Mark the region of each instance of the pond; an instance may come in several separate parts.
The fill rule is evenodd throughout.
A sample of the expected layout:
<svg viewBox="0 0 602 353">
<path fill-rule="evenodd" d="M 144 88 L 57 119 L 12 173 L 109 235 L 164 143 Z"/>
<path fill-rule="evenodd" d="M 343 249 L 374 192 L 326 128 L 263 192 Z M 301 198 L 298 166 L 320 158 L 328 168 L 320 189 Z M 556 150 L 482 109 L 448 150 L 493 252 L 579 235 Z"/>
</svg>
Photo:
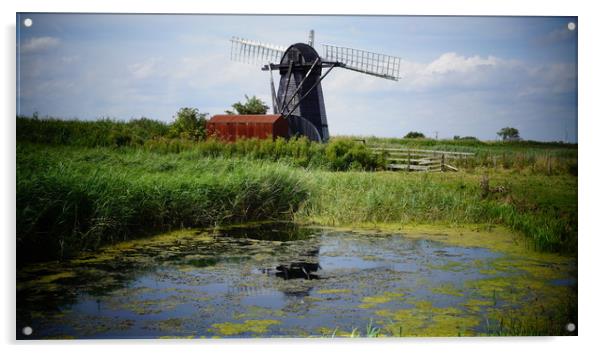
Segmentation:
<svg viewBox="0 0 602 353">
<path fill-rule="evenodd" d="M 512 236 L 504 233 L 418 234 L 302 227 L 286 223 L 270 223 L 213 230 L 186 230 L 118 244 L 65 262 L 30 265 L 17 270 L 17 339 L 100 338 L 158 338 L 273 337 L 391 336 L 444 336 L 510 334 L 562 334 L 572 311 L 576 313 L 576 261 L 572 258 L 530 252 Z M 32 334 L 24 335 L 22 327 L 32 327 Z"/>
</svg>

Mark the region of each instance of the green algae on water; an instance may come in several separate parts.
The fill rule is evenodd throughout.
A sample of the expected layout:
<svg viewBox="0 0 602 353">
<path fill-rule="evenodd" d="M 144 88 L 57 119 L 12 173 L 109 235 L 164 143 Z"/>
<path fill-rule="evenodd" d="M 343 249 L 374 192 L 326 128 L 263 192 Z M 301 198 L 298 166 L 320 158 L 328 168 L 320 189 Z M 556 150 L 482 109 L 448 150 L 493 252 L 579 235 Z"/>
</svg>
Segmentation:
<svg viewBox="0 0 602 353">
<path fill-rule="evenodd" d="M 359 305 L 360 308 L 366 309 L 374 307 L 380 304 L 387 303 L 394 300 L 401 300 L 406 295 L 403 293 L 384 292 L 382 295 L 374 296 L 367 296 L 362 299 L 362 304 Z"/>
<path fill-rule="evenodd" d="M 443 234 L 442 230 L 429 234 L 409 234 L 384 231 L 372 237 L 368 231 L 361 233 L 314 229 L 315 234 L 298 241 L 260 240 L 245 237 L 233 238 L 204 231 L 186 230 L 105 247 L 96 254 L 88 253 L 64 262 L 29 267 L 20 272 L 18 295 L 30 302 L 57 305 L 52 311 L 43 307 L 31 307 L 20 317 L 56 329 L 47 332 L 49 337 L 61 332 L 76 337 L 125 337 L 141 331 L 150 337 L 191 336 L 307 336 L 318 333 L 349 337 L 355 328 L 362 329 L 356 318 L 373 318 L 381 336 L 436 336 L 567 333 L 560 330 L 571 315 L 576 298 L 572 285 L 559 284 L 576 277 L 576 265 L 572 259 L 556 255 L 537 253 L 511 242 L 511 234 L 462 229 Z M 323 267 L 314 279 L 300 278 L 282 279 L 275 269 L 302 263 Z M 77 304 L 86 299 L 86 305 L 105 312 L 97 315 L 83 315 Z M 349 259 L 358 259 L 359 267 L 349 266 Z"/>
<path fill-rule="evenodd" d="M 209 331 L 219 334 L 228 336 L 235 335 L 240 335 L 246 333 L 257 333 L 262 334 L 267 332 L 270 326 L 280 324 L 280 320 L 246 320 L 241 323 L 226 322 L 222 323 L 213 324 Z"/>
<path fill-rule="evenodd" d="M 317 291 L 318 294 L 348 294 L 352 292 L 351 289 L 322 289 Z"/>
</svg>

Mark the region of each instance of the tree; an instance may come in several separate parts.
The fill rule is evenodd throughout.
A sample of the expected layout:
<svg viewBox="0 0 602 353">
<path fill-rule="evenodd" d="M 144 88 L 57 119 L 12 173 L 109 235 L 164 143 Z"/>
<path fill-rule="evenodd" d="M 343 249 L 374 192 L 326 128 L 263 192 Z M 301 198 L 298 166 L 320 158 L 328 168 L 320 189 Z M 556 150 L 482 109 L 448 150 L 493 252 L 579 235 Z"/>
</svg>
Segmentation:
<svg viewBox="0 0 602 353">
<path fill-rule="evenodd" d="M 425 138 L 425 135 L 423 133 L 411 131 L 412 132 L 407 133 L 404 137 L 405 138 L 410 138 L 408 139 L 415 138 Z"/>
<path fill-rule="evenodd" d="M 176 114 L 174 122 L 171 125 L 171 132 L 177 136 L 198 141 L 205 136 L 205 126 L 207 113 L 199 113 L 198 109 L 185 107 L 180 109 Z"/>
<path fill-rule="evenodd" d="M 227 110 L 226 113 L 229 114 L 241 114 L 239 115 L 248 114 L 266 114 L 269 107 L 260 99 L 255 96 L 249 98 L 246 94 L 245 96 L 246 102 L 244 103 L 238 102 L 233 104 L 232 107 L 236 113 L 232 111 Z"/>
<path fill-rule="evenodd" d="M 478 138 L 477 138 L 473 136 L 464 136 L 462 137 L 458 135 L 456 135 L 452 138 L 455 140 L 469 140 L 478 141 Z"/>
<path fill-rule="evenodd" d="M 515 141 L 520 139 L 519 132 L 519 130 L 515 128 L 511 127 L 506 127 L 501 129 L 501 130 L 497 132 L 497 135 L 501 137 L 503 141 Z"/>
</svg>

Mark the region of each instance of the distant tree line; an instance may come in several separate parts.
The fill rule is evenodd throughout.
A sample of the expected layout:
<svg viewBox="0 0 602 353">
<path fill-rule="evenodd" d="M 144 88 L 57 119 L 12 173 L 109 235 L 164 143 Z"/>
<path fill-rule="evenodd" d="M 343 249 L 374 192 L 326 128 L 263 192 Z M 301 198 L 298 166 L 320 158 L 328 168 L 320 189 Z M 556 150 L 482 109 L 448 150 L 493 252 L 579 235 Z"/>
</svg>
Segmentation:
<svg viewBox="0 0 602 353">
<path fill-rule="evenodd" d="M 518 129 L 511 127 L 504 127 L 497 132 L 497 135 L 501 137 L 503 141 L 519 141 L 521 140 Z M 415 131 L 410 131 L 403 137 L 406 139 L 423 139 L 426 137 L 423 133 Z M 452 138 L 455 140 L 462 140 L 479 141 L 479 139 L 473 136 L 465 136 L 461 137 L 460 135 L 456 135 Z"/>
<path fill-rule="evenodd" d="M 452 138 L 455 140 L 465 140 L 478 141 L 478 138 L 477 138 L 473 136 L 464 136 L 462 137 L 458 135 L 456 135 Z"/>
</svg>

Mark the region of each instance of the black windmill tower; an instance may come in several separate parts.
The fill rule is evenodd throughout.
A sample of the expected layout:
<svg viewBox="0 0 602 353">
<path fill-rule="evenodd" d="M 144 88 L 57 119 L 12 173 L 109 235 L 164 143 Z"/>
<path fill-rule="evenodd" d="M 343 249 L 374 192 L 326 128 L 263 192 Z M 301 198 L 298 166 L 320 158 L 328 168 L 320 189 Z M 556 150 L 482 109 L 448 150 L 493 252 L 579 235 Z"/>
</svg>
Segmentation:
<svg viewBox="0 0 602 353">
<path fill-rule="evenodd" d="M 273 110 L 274 114 L 282 114 L 288 121 L 290 135 L 304 135 L 314 141 L 326 142 L 329 138 L 329 132 L 321 82 L 330 72 L 333 68 L 338 67 L 390 80 L 398 81 L 399 75 L 400 58 L 361 50 L 329 45 L 323 45 L 323 53 L 321 57 L 314 48 L 314 31 L 310 30 L 308 43 L 298 43 L 291 45 L 287 48 L 248 40 L 235 37 L 231 38 L 231 59 L 249 63 L 261 63 L 263 71 L 270 71 L 270 79 Z M 280 74 L 280 83 L 276 92 L 272 74 L 272 70 L 278 70 Z"/>
</svg>

